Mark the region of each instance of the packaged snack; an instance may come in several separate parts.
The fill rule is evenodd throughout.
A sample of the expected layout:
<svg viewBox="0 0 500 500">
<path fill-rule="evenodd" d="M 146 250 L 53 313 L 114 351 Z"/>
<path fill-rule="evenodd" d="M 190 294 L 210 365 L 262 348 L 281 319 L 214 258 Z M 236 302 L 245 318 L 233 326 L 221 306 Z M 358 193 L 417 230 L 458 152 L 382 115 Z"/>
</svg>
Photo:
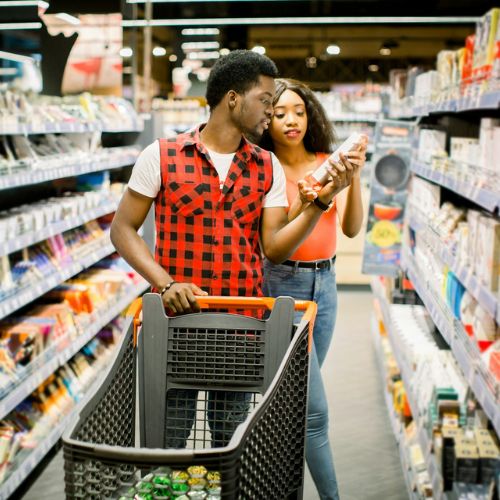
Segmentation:
<svg viewBox="0 0 500 500">
<path fill-rule="evenodd" d="M 221 479 L 221 477 L 220 472 L 216 471 L 209 471 L 207 474 L 206 478 L 208 482 L 219 483 L 220 483 Z"/>
<path fill-rule="evenodd" d="M 187 471 L 191 477 L 196 478 L 200 478 L 204 477 L 207 473 L 207 469 L 203 466 L 190 466 L 187 470 Z"/>
<path fill-rule="evenodd" d="M 186 483 L 189 478 L 189 474 L 187 472 L 178 470 L 174 470 L 171 475 L 172 481 L 172 483 L 176 484 L 177 483 Z"/>
<path fill-rule="evenodd" d="M 185 494 L 189 491 L 189 487 L 188 484 L 184 483 L 173 483 L 170 487 L 173 496 L 176 497 L 181 496 Z"/>
<path fill-rule="evenodd" d="M 199 477 L 190 477 L 192 478 L 188 479 L 187 483 L 191 490 L 196 491 L 203 490 L 208 482 L 203 478 Z"/>
</svg>

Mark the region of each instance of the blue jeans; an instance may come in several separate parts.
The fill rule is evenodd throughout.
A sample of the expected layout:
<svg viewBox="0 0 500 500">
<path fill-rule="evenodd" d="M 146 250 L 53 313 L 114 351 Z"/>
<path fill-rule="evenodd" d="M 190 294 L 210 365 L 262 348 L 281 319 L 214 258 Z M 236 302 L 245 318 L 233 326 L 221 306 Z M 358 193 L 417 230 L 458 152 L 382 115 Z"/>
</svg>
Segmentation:
<svg viewBox="0 0 500 500">
<path fill-rule="evenodd" d="M 307 424 L 306 457 L 307 463 L 321 500 L 338 500 L 339 496 L 331 448 L 328 435 L 328 406 L 320 369 L 325 359 L 332 337 L 335 324 L 337 309 L 337 296 L 335 268 L 317 270 L 309 268 L 292 267 L 287 265 L 275 265 L 266 260 L 264 266 L 264 294 L 271 297 L 288 296 L 301 300 L 312 300 L 317 303 L 318 309 L 313 334 L 313 346 L 310 362 L 309 389 Z M 302 313 L 298 312 L 295 317 L 295 322 L 299 322 Z"/>
<path fill-rule="evenodd" d="M 227 445 L 237 427 L 246 420 L 250 407 L 251 394 L 243 392 L 217 391 L 208 391 L 206 404 L 207 410 L 207 418 L 210 429 L 211 439 L 211 448 L 223 447 Z M 198 390 L 194 389 L 172 389 L 167 392 L 166 409 L 165 448 L 185 448 L 195 422 Z M 204 430 L 198 429 L 195 433 L 194 438 L 195 444 L 206 439 Z M 206 427 L 203 422 L 202 427 Z"/>
</svg>

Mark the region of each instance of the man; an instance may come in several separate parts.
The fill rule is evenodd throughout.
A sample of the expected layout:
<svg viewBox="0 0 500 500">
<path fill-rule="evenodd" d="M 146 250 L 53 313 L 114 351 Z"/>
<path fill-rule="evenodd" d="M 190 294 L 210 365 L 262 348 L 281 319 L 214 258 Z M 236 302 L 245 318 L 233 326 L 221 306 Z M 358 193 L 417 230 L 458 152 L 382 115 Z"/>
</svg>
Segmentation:
<svg viewBox="0 0 500 500">
<path fill-rule="evenodd" d="M 206 98 L 211 111 L 208 122 L 193 131 L 178 135 L 175 139 L 158 141 L 147 147 L 138 158 L 126 191 L 115 215 L 111 229 L 111 239 L 117 250 L 161 295 L 165 306 L 173 313 L 198 312 L 197 295 L 262 296 L 262 251 L 269 260 L 278 263 L 286 260 L 309 233 L 320 217 L 323 210 L 313 203 L 292 221 L 288 223 L 285 176 L 277 158 L 248 141 L 257 142 L 269 125 L 273 112 L 272 101 L 275 90 L 276 65 L 269 59 L 251 51 L 237 50 L 218 60 L 213 67 L 207 83 Z M 236 426 L 245 419 L 248 406 L 245 394 L 233 393 L 230 400 L 236 414 L 213 442 L 216 447 L 227 442 Z M 336 164 L 330 172 L 336 188 L 324 187 L 317 195 L 326 206 L 335 194 L 350 183 L 350 167 Z M 137 233 L 154 201 L 155 202 L 156 258 L 152 257 L 147 246 Z M 187 436 L 178 436 L 167 438 L 167 446 L 183 447 Z M 188 419 L 194 418 L 194 403 L 189 403 L 189 414 L 183 413 Z"/>
</svg>

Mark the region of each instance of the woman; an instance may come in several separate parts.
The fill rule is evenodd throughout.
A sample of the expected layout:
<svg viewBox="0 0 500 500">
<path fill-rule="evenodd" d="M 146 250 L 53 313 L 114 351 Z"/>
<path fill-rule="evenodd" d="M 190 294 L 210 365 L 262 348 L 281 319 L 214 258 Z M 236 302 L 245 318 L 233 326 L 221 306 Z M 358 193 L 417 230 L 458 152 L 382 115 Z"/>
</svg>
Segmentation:
<svg viewBox="0 0 500 500">
<path fill-rule="evenodd" d="M 316 301 L 319 306 L 313 333 L 313 348 L 311 358 L 306 455 L 308 466 L 321 499 L 326 500 L 339 498 L 330 443 L 328 437 L 328 407 L 320 370 L 326 356 L 334 330 L 337 307 L 337 296 L 335 276 L 336 220 L 338 216 L 342 232 L 349 237 L 354 237 L 360 230 L 363 218 L 360 183 L 360 171 L 365 161 L 366 141 L 361 144 L 359 150 L 341 156 L 341 165 L 350 170 L 351 180 L 349 187 L 337 194 L 330 206 L 326 206 L 317 199 L 316 191 L 304 180 L 331 154 L 334 137 L 332 126 L 316 96 L 306 85 L 294 80 L 277 79 L 274 103 L 274 115 L 268 131 L 261 142 L 261 146 L 275 153 L 284 169 L 287 181 L 287 196 L 290 204 L 289 219 L 294 218 L 310 203 L 314 203 L 325 212 L 312 232 L 290 259 L 279 265 L 266 261 L 264 265 L 264 294 L 271 296 L 289 295 L 297 299 Z"/>
</svg>

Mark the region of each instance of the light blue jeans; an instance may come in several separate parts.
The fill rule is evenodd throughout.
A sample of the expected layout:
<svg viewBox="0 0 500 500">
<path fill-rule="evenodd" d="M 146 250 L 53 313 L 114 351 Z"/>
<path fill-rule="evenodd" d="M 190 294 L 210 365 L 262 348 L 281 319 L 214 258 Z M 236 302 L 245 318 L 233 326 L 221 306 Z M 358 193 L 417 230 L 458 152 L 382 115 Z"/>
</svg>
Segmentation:
<svg viewBox="0 0 500 500">
<path fill-rule="evenodd" d="M 310 363 L 309 393 L 307 423 L 306 456 L 307 463 L 321 500 L 339 500 L 338 488 L 335 473 L 331 448 L 328 435 L 328 406 L 320 369 L 325 359 L 332 337 L 335 324 L 337 309 L 337 294 L 335 268 L 317 270 L 309 268 L 294 267 L 286 265 L 275 265 L 266 260 L 264 266 L 264 284 L 263 289 L 266 296 L 277 297 L 281 295 L 288 296 L 301 300 L 313 300 L 319 305 L 313 333 L 313 346 Z M 295 322 L 300 321 L 301 313 L 296 313 Z"/>
</svg>

